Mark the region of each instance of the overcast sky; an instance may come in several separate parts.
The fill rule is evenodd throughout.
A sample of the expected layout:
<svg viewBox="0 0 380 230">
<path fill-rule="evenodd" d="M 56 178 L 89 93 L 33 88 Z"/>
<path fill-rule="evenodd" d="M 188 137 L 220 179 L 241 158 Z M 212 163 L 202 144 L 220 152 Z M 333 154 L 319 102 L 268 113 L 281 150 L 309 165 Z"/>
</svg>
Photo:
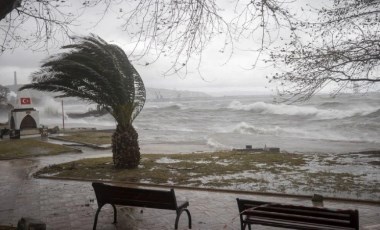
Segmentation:
<svg viewBox="0 0 380 230">
<path fill-rule="evenodd" d="M 201 65 L 198 72 L 196 59 L 190 61 L 188 74 L 184 77 L 179 77 L 175 75 L 169 76 L 163 76 L 163 74 L 168 68 L 173 59 L 160 59 L 156 62 L 146 66 L 145 63 L 152 59 L 148 56 L 136 62 L 132 63 L 138 71 L 147 87 L 183 90 L 192 90 L 205 92 L 217 95 L 246 94 L 265 94 L 276 92 L 276 85 L 269 84 L 265 76 L 273 71 L 273 69 L 261 65 L 253 70 L 251 67 L 255 60 L 255 53 L 246 51 L 258 47 L 260 40 L 256 40 L 251 37 L 247 39 L 242 39 L 236 43 L 233 55 L 229 60 L 229 52 L 223 53 L 218 52 L 223 45 L 223 39 L 215 38 L 203 53 Z M 11 53 L 7 52 L 0 56 L 0 85 L 6 85 L 13 84 L 14 80 L 14 72 L 16 72 L 18 83 L 21 84 L 30 82 L 30 74 L 38 69 L 42 60 L 57 52 L 57 49 L 52 48 L 47 52 L 33 52 L 28 49 L 21 47 Z M 121 28 L 120 20 L 116 19 L 115 14 L 109 13 L 95 28 L 91 27 L 91 23 L 94 23 L 100 17 L 100 13 L 95 9 L 85 14 L 73 29 L 77 34 L 86 35 L 93 33 L 97 34 L 108 42 L 116 44 L 120 46 L 128 53 L 132 48 L 131 40 Z"/>
</svg>

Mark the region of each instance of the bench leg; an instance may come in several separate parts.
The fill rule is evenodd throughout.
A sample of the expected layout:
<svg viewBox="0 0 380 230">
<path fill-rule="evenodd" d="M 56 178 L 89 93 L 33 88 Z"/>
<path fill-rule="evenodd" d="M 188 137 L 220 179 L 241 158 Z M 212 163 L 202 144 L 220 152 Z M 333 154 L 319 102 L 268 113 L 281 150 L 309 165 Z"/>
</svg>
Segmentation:
<svg viewBox="0 0 380 230">
<path fill-rule="evenodd" d="M 116 224 L 117 222 L 117 210 L 114 204 L 111 204 L 113 208 L 114 212 L 114 222 L 112 223 Z"/>
<path fill-rule="evenodd" d="M 248 225 L 248 230 L 251 230 L 251 224 L 244 223 L 243 225 L 242 223 L 242 230 L 245 230 L 247 225 Z"/>
<path fill-rule="evenodd" d="M 178 228 L 178 224 L 180 216 L 183 210 L 182 210 L 178 213 L 177 211 L 177 214 L 175 222 L 175 230 L 179 229 Z"/>
<path fill-rule="evenodd" d="M 96 229 L 98 218 L 98 216 L 101 210 L 101 209 L 104 205 L 104 204 L 101 206 L 97 208 L 99 209 L 97 209 L 95 217 L 93 226 L 93 230 L 97 230 Z M 111 204 L 113 208 L 114 212 L 114 222 L 112 223 L 116 224 L 117 222 L 117 210 L 115 205 L 113 204 Z"/>
<path fill-rule="evenodd" d="M 180 216 L 184 210 L 187 214 L 188 218 L 188 225 L 190 230 L 192 228 L 192 224 L 191 215 L 188 209 L 183 209 L 179 211 L 177 211 L 177 214 L 175 222 L 175 229 L 178 229 L 178 224 Z"/>
<path fill-rule="evenodd" d="M 102 207 L 101 205 L 100 208 L 99 206 L 96 212 L 95 219 L 94 218 L 93 230 L 97 230 L 96 229 L 97 224 L 98 216 Z"/>
<path fill-rule="evenodd" d="M 187 212 L 188 218 L 188 224 L 190 230 L 192 227 L 192 222 L 191 215 L 188 209 L 185 209 L 186 214 Z"/>
</svg>

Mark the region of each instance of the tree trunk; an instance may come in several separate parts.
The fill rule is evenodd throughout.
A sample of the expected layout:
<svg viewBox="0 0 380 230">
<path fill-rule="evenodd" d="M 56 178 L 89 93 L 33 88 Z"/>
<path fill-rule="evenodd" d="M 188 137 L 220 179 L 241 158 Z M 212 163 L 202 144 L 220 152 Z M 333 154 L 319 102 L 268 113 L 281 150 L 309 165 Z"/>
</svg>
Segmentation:
<svg viewBox="0 0 380 230">
<path fill-rule="evenodd" d="M 130 169 L 137 168 L 140 162 L 140 150 L 138 142 L 138 134 L 132 125 L 128 125 L 127 127 L 123 127 L 118 125 L 112 137 L 112 143 L 113 161 L 116 168 L 125 168 Z"/>
</svg>

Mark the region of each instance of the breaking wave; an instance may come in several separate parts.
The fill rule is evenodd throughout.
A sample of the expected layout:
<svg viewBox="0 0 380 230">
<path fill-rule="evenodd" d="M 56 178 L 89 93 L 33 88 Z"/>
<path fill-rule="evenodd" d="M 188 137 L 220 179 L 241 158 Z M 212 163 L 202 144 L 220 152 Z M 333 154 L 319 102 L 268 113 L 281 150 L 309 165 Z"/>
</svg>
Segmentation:
<svg viewBox="0 0 380 230">
<path fill-rule="evenodd" d="M 380 109 L 377 110 L 366 115 L 363 117 L 374 118 L 379 118 L 380 116 Z"/>
<path fill-rule="evenodd" d="M 285 129 L 278 126 L 270 127 L 271 128 L 258 127 L 248 124 L 245 122 L 241 122 L 236 125 L 228 128 L 224 131 L 235 133 L 244 134 L 252 134 L 269 135 L 280 136 L 284 135 L 291 136 L 297 135 L 297 136 L 301 135 L 301 136 L 305 134 L 305 133 L 299 130 L 295 129 Z"/>
<path fill-rule="evenodd" d="M 315 117 L 321 119 L 337 119 L 350 117 L 355 116 L 364 116 L 375 112 L 379 110 L 379 108 L 369 107 L 371 106 L 363 107 L 358 107 L 348 110 L 324 109 L 319 109 L 315 107 L 309 106 L 302 106 L 282 104 L 274 104 L 263 102 L 257 102 L 250 104 L 243 104 L 238 101 L 233 101 L 228 105 L 228 109 L 246 111 L 257 113 L 266 114 L 284 115 L 293 116 L 310 116 Z"/>
<path fill-rule="evenodd" d="M 369 135 L 356 136 L 355 134 L 349 135 L 341 135 L 340 133 L 333 130 L 321 130 L 318 132 L 307 130 L 295 128 L 288 127 L 284 128 L 278 126 L 268 127 L 259 127 L 249 124 L 245 122 L 240 122 L 234 126 L 228 127 L 221 131 L 223 133 L 234 133 L 246 135 L 269 136 L 298 138 L 307 139 L 321 140 L 338 141 L 363 142 L 367 142 L 378 143 L 378 139 Z M 375 127 L 372 131 L 378 130 L 379 127 Z M 335 127 L 339 129 L 339 126 Z"/>
<path fill-rule="evenodd" d="M 213 138 L 208 138 L 207 141 L 207 145 L 213 148 L 218 149 L 230 149 L 231 147 L 227 145 L 221 143 L 217 141 Z"/>
</svg>

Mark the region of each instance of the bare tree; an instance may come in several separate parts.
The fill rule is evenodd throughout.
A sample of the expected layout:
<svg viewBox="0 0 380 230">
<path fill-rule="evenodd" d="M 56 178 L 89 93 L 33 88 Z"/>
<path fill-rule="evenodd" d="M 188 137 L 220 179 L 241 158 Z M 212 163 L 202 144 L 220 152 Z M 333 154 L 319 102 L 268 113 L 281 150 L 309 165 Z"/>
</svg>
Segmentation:
<svg viewBox="0 0 380 230">
<path fill-rule="evenodd" d="M 261 44 L 258 50 L 262 51 L 264 47 L 271 44 L 273 34 L 271 26 L 279 28 L 284 27 L 291 27 L 291 15 L 286 8 L 286 4 L 281 0 L 268 0 L 238 1 L 234 3 L 212 0 L 200 0 L 196 1 L 190 0 L 179 1 L 175 0 L 141 0 L 137 1 L 127 0 L 122 1 L 118 0 L 82 0 L 79 4 L 84 15 L 86 9 L 103 4 L 105 15 L 110 7 L 118 8 L 118 15 L 114 16 L 123 19 L 122 28 L 129 34 L 132 41 L 136 46 L 132 53 L 138 59 L 149 54 L 155 57 L 152 63 L 161 57 L 167 55 L 172 57 L 172 66 L 166 73 L 177 73 L 181 70 L 187 70 L 187 64 L 191 58 L 198 57 L 198 65 L 202 60 L 202 52 L 213 38 L 223 36 L 225 41 L 220 51 L 232 55 L 234 41 L 242 37 L 254 36 L 254 40 L 259 39 Z M 46 48 L 50 45 L 55 43 L 57 38 L 67 38 L 71 34 L 70 30 L 78 16 L 64 9 L 70 5 L 70 1 L 64 0 L 60 1 L 38 0 L 18 0 L 20 4 L 0 22 L 0 30 L 2 41 L 0 53 L 11 50 L 21 45 L 26 46 L 31 49 L 37 49 Z M 226 8 L 232 8 L 233 18 L 225 15 Z M 23 34 L 26 27 L 34 28 L 30 34 Z"/>
<path fill-rule="evenodd" d="M 61 45 L 69 40 L 72 34 L 71 29 L 75 25 L 76 19 L 82 15 L 86 9 L 99 5 L 103 5 L 106 13 L 108 8 L 113 0 L 88 0 L 74 1 L 62 0 L 58 1 L 42 0 L 1 0 L 0 5 L 0 54 L 22 46 L 32 50 L 48 49 L 49 47 Z M 74 2 L 78 8 L 76 11 L 70 11 Z"/>
<path fill-rule="evenodd" d="M 142 57 L 153 50 L 156 54 L 156 60 L 162 56 L 170 54 L 174 54 L 173 64 L 166 74 L 177 73 L 183 69 L 187 74 L 187 65 L 191 58 L 198 55 L 198 68 L 202 60 L 202 53 L 208 44 L 216 37 L 224 37 L 224 44 L 219 51 L 228 55 L 232 55 L 234 48 L 234 42 L 243 37 L 251 37 L 255 40 L 260 39 L 259 48 L 251 51 L 257 51 L 261 52 L 265 47 L 271 45 L 273 38 L 274 28 L 278 29 L 285 27 L 292 31 L 292 14 L 285 8 L 283 0 L 268 0 L 236 1 L 235 3 L 222 5 L 221 1 L 211 0 L 202 0 L 196 1 L 188 0 L 184 1 L 170 0 L 140 0 L 134 9 L 123 14 L 124 22 L 123 28 L 135 39 L 136 44 L 134 53 Z M 232 17 L 226 14 L 227 8 L 230 9 Z M 136 52 L 141 46 L 143 44 L 143 48 Z"/>
<path fill-rule="evenodd" d="M 333 87 L 333 93 L 336 94 L 348 88 L 352 88 L 354 91 L 367 90 L 380 81 L 379 71 L 380 65 L 380 1 L 376 0 L 368 0 L 364 1 L 352 0 L 335 0 L 332 8 L 322 8 L 318 10 L 318 22 L 312 22 L 299 24 L 297 25 L 308 33 L 304 35 L 311 38 L 306 42 L 292 41 L 277 50 L 281 51 L 271 53 L 271 61 L 277 63 L 282 60 L 286 70 L 271 76 L 271 80 L 278 81 L 284 87 L 282 93 L 291 95 L 294 100 L 306 100 L 327 86 Z"/>
</svg>

